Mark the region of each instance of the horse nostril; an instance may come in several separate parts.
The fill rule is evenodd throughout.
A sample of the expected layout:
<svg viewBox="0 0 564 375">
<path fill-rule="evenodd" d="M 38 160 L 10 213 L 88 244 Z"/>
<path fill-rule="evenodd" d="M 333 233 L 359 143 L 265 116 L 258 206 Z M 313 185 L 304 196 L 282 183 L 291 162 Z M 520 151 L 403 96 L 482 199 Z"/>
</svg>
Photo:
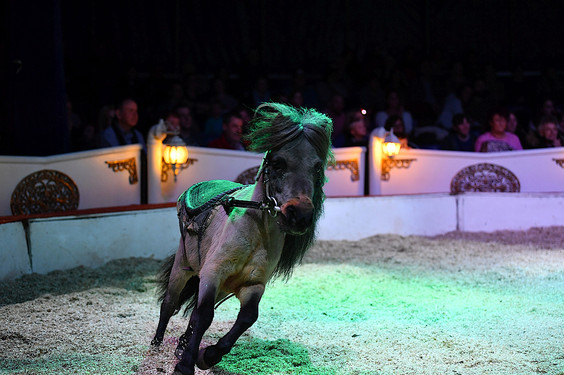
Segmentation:
<svg viewBox="0 0 564 375">
<path fill-rule="evenodd" d="M 304 229 L 310 225 L 312 221 L 313 214 L 311 209 L 301 209 L 298 207 L 293 205 L 289 205 L 286 209 L 286 216 L 290 225 L 297 228 Z"/>
</svg>

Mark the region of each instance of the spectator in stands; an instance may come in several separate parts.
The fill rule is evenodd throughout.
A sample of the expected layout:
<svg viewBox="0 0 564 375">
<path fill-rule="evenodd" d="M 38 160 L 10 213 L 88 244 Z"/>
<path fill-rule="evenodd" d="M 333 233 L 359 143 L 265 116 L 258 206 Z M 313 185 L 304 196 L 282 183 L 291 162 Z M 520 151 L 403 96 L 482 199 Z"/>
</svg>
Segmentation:
<svg viewBox="0 0 564 375">
<path fill-rule="evenodd" d="M 405 109 L 400 96 L 399 92 L 396 90 L 389 90 L 386 96 L 386 106 L 385 110 L 377 112 L 375 116 L 375 127 L 381 127 L 385 126 L 387 119 L 391 116 L 396 115 L 401 117 L 404 125 L 404 130 L 406 135 L 411 133 L 413 129 L 413 120 L 411 114 L 407 111 Z"/>
<path fill-rule="evenodd" d="M 188 146 L 202 146 L 201 137 L 200 131 L 197 125 L 194 121 L 192 116 L 192 112 L 188 102 L 183 101 L 175 108 L 175 112 L 178 117 L 180 131 L 179 135 Z"/>
<path fill-rule="evenodd" d="M 209 112 L 208 116 L 204 124 L 203 134 L 207 142 L 215 139 L 221 136 L 223 125 L 222 107 L 221 103 L 217 101 L 213 101 L 210 105 Z"/>
<path fill-rule="evenodd" d="M 230 112 L 234 110 L 239 104 L 237 99 L 227 91 L 226 84 L 224 80 L 220 78 L 216 78 L 213 82 L 213 89 L 212 96 L 211 100 L 217 102 L 221 103 L 221 113 L 222 115 Z"/>
<path fill-rule="evenodd" d="M 450 129 L 452 125 L 452 119 L 455 114 L 465 112 L 465 106 L 467 106 L 471 99 L 472 95 L 472 87 L 468 83 L 464 83 L 459 85 L 454 93 L 449 94 L 446 98 L 441 112 L 437 121 L 438 125 L 446 129 Z"/>
<path fill-rule="evenodd" d="M 208 144 L 208 147 L 236 150 L 245 150 L 241 141 L 242 140 L 243 120 L 238 112 L 232 112 L 224 116 L 225 119 L 223 125 L 222 129 L 222 133 L 220 137 L 213 140 Z"/>
<path fill-rule="evenodd" d="M 180 120 L 179 115 L 175 112 L 177 111 L 169 111 L 165 116 L 164 118 L 166 126 L 168 131 L 180 133 L 181 128 L 180 125 Z"/>
<path fill-rule="evenodd" d="M 115 121 L 103 131 L 101 141 L 101 147 L 113 147 L 122 145 L 137 144 L 141 144 L 146 153 L 146 145 L 142 134 L 135 127 L 139 120 L 137 103 L 132 98 L 126 98 L 119 103 L 116 107 L 115 115 L 117 121 Z"/>
<path fill-rule="evenodd" d="M 401 116 L 397 115 L 390 115 L 387 119 L 384 125 L 385 130 L 389 131 L 393 129 L 393 132 L 398 138 L 400 140 L 401 148 L 404 149 L 418 148 L 418 146 L 408 140 L 408 136 L 405 130 L 405 125 Z"/>
<path fill-rule="evenodd" d="M 333 123 L 333 127 L 332 140 L 334 141 L 340 137 L 342 137 L 344 134 L 346 124 L 345 101 L 344 96 L 338 93 L 334 93 L 331 98 L 328 108 L 324 112 L 332 119 Z"/>
<path fill-rule="evenodd" d="M 507 123 L 507 127 L 506 131 L 517 135 L 520 141 L 523 148 L 528 148 L 527 138 L 527 134 L 526 130 L 522 127 L 518 117 L 515 112 L 509 112 Z"/>
<path fill-rule="evenodd" d="M 268 80 L 266 77 L 259 77 L 256 81 L 254 86 L 251 92 L 251 103 L 255 108 L 261 104 L 265 103 L 270 101 L 272 97 L 270 92 Z"/>
<path fill-rule="evenodd" d="M 506 131 L 507 127 L 507 113 L 501 109 L 493 109 L 488 116 L 488 122 L 491 130 L 479 136 L 475 144 L 475 151 L 480 152 L 494 152 L 516 150 L 521 150 L 522 146 L 518 137 L 514 134 Z"/>
<path fill-rule="evenodd" d="M 542 148 L 557 147 L 562 147 L 564 144 L 562 139 L 559 135 L 558 128 L 558 122 L 556 117 L 552 116 L 547 116 L 541 120 L 538 126 L 539 140 L 538 148 Z"/>
<path fill-rule="evenodd" d="M 440 148 L 444 150 L 461 151 L 474 151 L 474 148 L 477 137 L 471 132 L 471 126 L 467 116 L 461 112 L 453 116 L 452 123 L 452 129 L 448 136 L 443 141 L 443 143 Z"/>
<path fill-rule="evenodd" d="M 347 147 L 362 146 L 366 147 L 368 144 L 368 128 L 366 116 L 359 110 L 348 112 L 346 118 L 347 116 L 345 131 L 339 138 L 333 141 L 333 147 Z"/>
</svg>

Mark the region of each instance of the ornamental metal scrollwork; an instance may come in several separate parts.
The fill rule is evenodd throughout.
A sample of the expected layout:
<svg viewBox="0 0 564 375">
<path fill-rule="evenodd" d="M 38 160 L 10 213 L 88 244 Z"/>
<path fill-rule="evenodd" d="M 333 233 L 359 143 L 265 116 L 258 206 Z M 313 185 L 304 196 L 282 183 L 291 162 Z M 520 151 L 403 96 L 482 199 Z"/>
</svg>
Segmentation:
<svg viewBox="0 0 564 375">
<path fill-rule="evenodd" d="M 13 215 L 24 215 L 66 211 L 78 209 L 79 201 L 79 192 L 75 183 L 70 177 L 65 174 L 55 170 L 40 170 L 29 175 L 22 179 L 17 185 L 12 193 L 10 205 L 11 209 Z"/>
<path fill-rule="evenodd" d="M 129 183 L 133 185 L 138 182 L 138 178 L 136 165 L 136 161 L 135 157 L 131 157 L 133 158 L 115 161 L 105 161 L 109 168 L 111 168 L 115 173 L 120 172 L 125 170 L 129 172 Z"/>
<path fill-rule="evenodd" d="M 509 170 L 501 166 L 487 163 L 482 163 L 469 166 L 459 171 L 454 177 L 451 182 L 451 194 L 457 194 L 463 192 L 520 192 L 520 183 L 517 177 Z"/>
<path fill-rule="evenodd" d="M 168 171 L 172 170 L 172 166 L 171 165 L 166 163 L 163 157 L 162 161 L 161 176 L 161 182 L 166 182 L 168 179 Z M 178 172 L 177 173 L 181 172 L 182 170 L 186 169 L 191 165 L 192 165 L 199 160 L 198 159 L 188 158 L 185 164 L 179 164 L 175 167 Z M 176 178 L 175 176 L 175 180 L 176 182 Z"/>
<path fill-rule="evenodd" d="M 260 166 L 256 166 L 247 169 L 240 173 L 236 179 L 233 181 L 244 185 L 250 185 L 255 183 L 255 179 L 258 173 Z"/>
<path fill-rule="evenodd" d="M 382 158 L 381 175 L 381 180 L 386 181 L 390 180 L 390 170 L 393 168 L 402 168 L 406 169 L 409 168 L 412 162 L 418 159 L 404 159 L 386 158 Z"/>
<path fill-rule="evenodd" d="M 356 160 L 350 160 L 336 161 L 335 165 L 329 165 L 326 170 L 342 170 L 347 169 L 351 171 L 351 181 L 358 181 L 360 178 L 359 173 L 359 169 L 358 160 L 354 159 Z"/>
<path fill-rule="evenodd" d="M 564 159 L 559 159 L 553 158 L 552 160 L 562 168 L 564 168 Z"/>
</svg>

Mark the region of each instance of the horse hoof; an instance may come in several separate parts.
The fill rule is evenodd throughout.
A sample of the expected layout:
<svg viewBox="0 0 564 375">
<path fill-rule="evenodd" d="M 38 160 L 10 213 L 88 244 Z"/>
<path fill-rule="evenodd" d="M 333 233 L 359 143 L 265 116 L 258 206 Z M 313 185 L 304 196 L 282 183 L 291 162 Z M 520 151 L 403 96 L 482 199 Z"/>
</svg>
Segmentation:
<svg viewBox="0 0 564 375">
<path fill-rule="evenodd" d="M 177 363 L 174 369 L 173 375 L 194 375 L 194 369 L 187 368 L 180 363 Z"/>
<path fill-rule="evenodd" d="M 206 370 L 212 367 L 206 363 L 204 358 L 205 354 L 205 352 L 207 348 L 204 348 L 199 351 L 198 358 L 196 362 L 196 366 L 200 369 L 202 370 Z"/>
<path fill-rule="evenodd" d="M 175 356 L 180 360 L 182 360 L 182 356 L 189 343 L 191 336 L 186 336 L 188 335 L 184 334 L 180 336 L 179 341 L 179 342 L 175 351 Z"/>
<path fill-rule="evenodd" d="M 154 338 L 151 342 L 151 347 L 155 348 L 160 347 L 161 343 L 162 345 L 163 339 L 160 339 Z"/>
</svg>

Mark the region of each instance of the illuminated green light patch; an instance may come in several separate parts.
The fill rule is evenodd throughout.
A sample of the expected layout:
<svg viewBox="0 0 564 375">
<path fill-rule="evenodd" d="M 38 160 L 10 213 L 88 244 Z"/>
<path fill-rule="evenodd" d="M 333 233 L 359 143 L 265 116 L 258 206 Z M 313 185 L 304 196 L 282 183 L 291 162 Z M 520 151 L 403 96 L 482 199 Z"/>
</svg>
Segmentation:
<svg viewBox="0 0 564 375">
<path fill-rule="evenodd" d="M 234 347 L 244 344 L 256 345 L 255 340 L 284 339 L 307 350 L 313 365 L 326 369 L 329 365 L 338 375 L 385 374 L 409 373 L 416 374 L 436 374 L 445 369 L 467 374 L 528 374 L 550 369 L 553 374 L 564 374 L 564 361 L 560 353 L 564 331 L 564 274 L 504 276 L 496 271 L 464 271 L 459 273 L 446 270 L 423 270 L 406 267 L 400 268 L 378 265 L 331 264 L 306 264 L 297 268 L 293 276 L 287 283 L 276 281 L 269 285 L 261 302 L 259 319 Z M 232 320 L 238 309 L 237 301 L 231 300 L 217 311 L 216 319 Z M 299 373 L 288 370 L 259 372 L 266 374 L 290 374 Z"/>
<path fill-rule="evenodd" d="M 255 339 L 255 340 L 244 342 L 235 346 L 229 355 L 226 355 L 217 367 L 221 368 L 230 372 L 238 374 L 279 374 L 314 375 L 335 375 L 335 370 L 313 366 L 309 358 L 308 350 L 303 346 L 292 342 L 288 340 L 282 340 L 270 341 Z"/>
<path fill-rule="evenodd" d="M 528 315 L 551 316 L 551 311 L 542 306 L 547 302 L 558 305 L 564 309 L 564 295 L 556 296 L 544 293 L 536 288 L 531 289 L 526 280 L 520 280 L 516 283 L 477 284 L 470 279 L 427 274 L 420 272 L 416 273 L 405 269 L 396 271 L 367 266 L 342 265 L 318 265 L 308 264 L 298 268 L 288 283 L 276 282 L 269 286 L 261 304 L 262 313 L 269 314 L 268 310 L 283 311 L 287 319 L 294 319 L 304 321 L 359 321 L 376 319 L 415 320 L 421 323 L 428 324 L 444 320 L 464 319 L 467 314 L 474 318 L 487 319 L 502 315 L 525 319 Z M 564 288 L 564 281 L 555 280 L 553 288 Z M 562 316 L 558 312 L 554 317 Z"/>
</svg>

